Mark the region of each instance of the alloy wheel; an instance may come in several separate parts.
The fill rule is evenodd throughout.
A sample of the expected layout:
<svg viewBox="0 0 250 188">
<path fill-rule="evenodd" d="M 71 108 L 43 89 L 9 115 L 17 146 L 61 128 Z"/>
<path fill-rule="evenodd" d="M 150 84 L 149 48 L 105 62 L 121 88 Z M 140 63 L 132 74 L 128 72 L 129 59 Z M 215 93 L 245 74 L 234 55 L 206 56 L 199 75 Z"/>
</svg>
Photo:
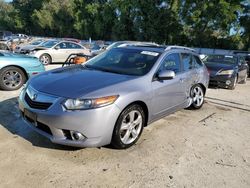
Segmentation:
<svg viewBox="0 0 250 188">
<path fill-rule="evenodd" d="M 23 79 L 21 74 L 18 71 L 14 70 L 9 70 L 7 71 L 6 71 L 3 77 L 3 83 L 7 88 L 14 89 L 19 87 L 20 85 L 21 83 L 22 85 L 22 79 Z"/>
<path fill-rule="evenodd" d="M 47 65 L 50 64 L 50 58 L 46 55 L 42 55 L 40 58 L 40 63 L 41 61 L 43 65 Z"/>
<path fill-rule="evenodd" d="M 124 145 L 125 144 L 130 144 L 135 141 L 140 134 L 142 127 L 143 122 L 141 113 L 137 110 L 134 110 L 125 115 L 122 121 L 122 124 L 120 128 L 120 138 Z"/>
<path fill-rule="evenodd" d="M 198 86 L 195 86 L 193 89 L 192 94 L 193 92 L 192 98 L 193 104 L 197 107 L 199 107 L 203 104 L 204 100 L 204 96 L 202 88 Z"/>
</svg>

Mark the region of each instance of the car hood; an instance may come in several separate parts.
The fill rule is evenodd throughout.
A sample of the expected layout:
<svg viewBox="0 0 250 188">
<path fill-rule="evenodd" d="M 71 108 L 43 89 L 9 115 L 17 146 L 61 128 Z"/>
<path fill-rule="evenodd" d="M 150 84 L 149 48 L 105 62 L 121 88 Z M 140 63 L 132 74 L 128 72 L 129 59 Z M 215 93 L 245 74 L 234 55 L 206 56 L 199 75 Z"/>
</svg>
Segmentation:
<svg viewBox="0 0 250 188">
<path fill-rule="evenodd" d="M 134 76 L 123 75 L 100 71 L 88 69 L 81 65 L 76 65 L 68 67 L 56 69 L 48 72 L 43 73 L 31 79 L 30 83 L 31 87 L 40 92 L 62 97 L 69 98 L 78 98 L 88 94 L 95 91 L 123 82 L 130 80 L 134 78 Z"/>
<path fill-rule="evenodd" d="M 210 63 L 209 62 L 205 63 L 206 66 L 211 76 L 212 73 L 212 75 L 217 73 L 218 72 L 222 70 L 234 70 L 236 66 L 237 65 L 231 64 L 233 65 L 228 64 L 218 63 Z"/>
<path fill-rule="evenodd" d="M 40 47 L 38 46 L 33 48 L 30 50 L 35 51 L 44 50 L 48 50 L 49 48 L 44 47 Z"/>
<path fill-rule="evenodd" d="M 37 46 L 35 45 L 27 45 L 20 48 L 23 50 L 31 50 Z"/>
</svg>

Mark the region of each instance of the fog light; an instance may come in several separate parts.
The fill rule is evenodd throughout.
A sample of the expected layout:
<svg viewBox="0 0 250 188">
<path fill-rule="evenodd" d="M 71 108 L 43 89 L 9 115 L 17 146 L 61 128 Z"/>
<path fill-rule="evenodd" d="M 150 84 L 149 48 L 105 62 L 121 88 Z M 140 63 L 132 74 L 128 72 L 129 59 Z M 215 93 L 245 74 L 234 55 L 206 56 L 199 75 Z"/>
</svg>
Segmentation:
<svg viewBox="0 0 250 188">
<path fill-rule="evenodd" d="M 226 85 L 230 85 L 231 83 L 230 79 L 229 81 L 228 79 L 226 82 Z"/>
<path fill-rule="evenodd" d="M 75 131 L 70 131 L 72 139 L 73 140 L 80 141 L 85 139 L 85 137 L 82 133 Z"/>
</svg>

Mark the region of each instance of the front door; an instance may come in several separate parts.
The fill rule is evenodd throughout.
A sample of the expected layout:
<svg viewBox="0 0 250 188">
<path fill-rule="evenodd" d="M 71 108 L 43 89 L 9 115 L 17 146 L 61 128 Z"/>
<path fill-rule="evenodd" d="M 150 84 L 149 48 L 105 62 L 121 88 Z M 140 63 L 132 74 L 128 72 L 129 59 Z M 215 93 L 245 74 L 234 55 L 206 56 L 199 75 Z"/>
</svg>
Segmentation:
<svg viewBox="0 0 250 188">
<path fill-rule="evenodd" d="M 180 55 L 177 53 L 173 53 L 168 55 L 167 55 L 162 62 L 156 74 L 164 70 L 170 70 L 174 71 L 176 75 L 175 78 L 174 78 L 170 80 L 166 80 L 162 81 L 156 80 L 152 82 L 152 88 L 154 92 L 154 96 L 152 102 L 154 116 L 158 116 L 165 113 L 170 110 L 170 111 L 179 105 L 185 102 L 185 85 L 184 87 L 185 79 L 184 75 L 181 71 Z"/>
</svg>

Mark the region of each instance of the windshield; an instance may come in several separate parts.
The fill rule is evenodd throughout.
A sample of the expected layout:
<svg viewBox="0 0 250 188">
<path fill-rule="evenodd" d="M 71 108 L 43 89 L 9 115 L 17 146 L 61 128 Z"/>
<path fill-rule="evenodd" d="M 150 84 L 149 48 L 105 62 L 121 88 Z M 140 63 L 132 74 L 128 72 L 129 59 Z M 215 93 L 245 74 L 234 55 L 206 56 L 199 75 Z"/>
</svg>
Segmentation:
<svg viewBox="0 0 250 188">
<path fill-rule="evenodd" d="M 112 44 L 107 47 L 107 50 L 109 50 L 117 47 L 125 43 L 126 42 L 116 42 Z"/>
<path fill-rule="evenodd" d="M 220 64 L 218 63 L 227 64 L 236 64 L 237 62 L 237 57 L 235 56 L 219 55 L 210 55 L 206 56 L 203 60 L 205 64 L 208 63 L 215 63 Z"/>
<path fill-rule="evenodd" d="M 57 44 L 59 41 L 53 40 L 49 40 L 51 41 L 47 41 L 40 45 L 41 47 L 50 48 Z"/>
<path fill-rule="evenodd" d="M 44 41 L 42 40 L 36 40 L 30 43 L 32 45 L 38 45 L 42 43 Z"/>
<path fill-rule="evenodd" d="M 99 55 L 92 59 L 88 61 L 85 65 L 87 68 L 91 68 L 103 71 L 111 72 L 119 74 L 142 76 L 148 73 L 151 69 L 159 57 L 161 53 L 150 51 L 145 51 L 137 49 L 136 49 L 115 48 Z"/>
</svg>

